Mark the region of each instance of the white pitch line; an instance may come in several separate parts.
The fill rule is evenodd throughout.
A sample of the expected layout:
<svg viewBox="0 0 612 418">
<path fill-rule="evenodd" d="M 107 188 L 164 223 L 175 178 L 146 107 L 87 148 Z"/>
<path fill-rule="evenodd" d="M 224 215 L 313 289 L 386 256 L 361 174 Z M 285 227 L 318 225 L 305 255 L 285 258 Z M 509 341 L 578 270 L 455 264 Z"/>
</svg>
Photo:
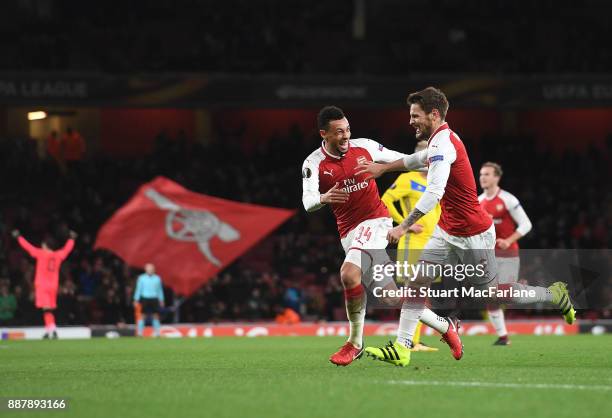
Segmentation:
<svg viewBox="0 0 612 418">
<path fill-rule="evenodd" d="M 496 388 L 525 389 L 554 389 L 577 390 L 604 390 L 602 391 L 612 390 L 612 386 L 604 385 L 585 385 L 563 384 L 553 384 L 515 383 L 502 383 L 490 382 L 468 381 L 428 381 L 406 380 L 394 380 L 386 382 L 390 384 L 422 386 L 446 386 L 469 387 Z"/>
</svg>

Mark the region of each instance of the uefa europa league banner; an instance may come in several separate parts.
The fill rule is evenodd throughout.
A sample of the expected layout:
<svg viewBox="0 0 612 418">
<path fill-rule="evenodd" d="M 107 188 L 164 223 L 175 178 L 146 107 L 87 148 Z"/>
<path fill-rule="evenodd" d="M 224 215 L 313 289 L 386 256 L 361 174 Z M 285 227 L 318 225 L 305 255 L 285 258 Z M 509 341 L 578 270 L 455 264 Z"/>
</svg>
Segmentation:
<svg viewBox="0 0 612 418">
<path fill-rule="evenodd" d="M 166 178 L 159 177 L 141 186 L 135 195 L 101 227 L 94 247 L 111 250 L 131 266 L 142 267 L 147 263 L 153 263 L 162 278 L 164 285 L 169 286 L 176 293 L 188 296 L 293 215 L 294 211 L 231 201 L 192 192 Z"/>
<path fill-rule="evenodd" d="M 611 75 L 571 76 L 499 76 L 431 75 L 404 77 L 322 76 L 236 75 L 196 74 L 183 75 L 163 74 L 136 76 L 83 73 L 79 74 L 49 73 L 0 72 L 0 99 L 5 105 L 36 106 L 73 106 L 158 107 L 262 107 L 319 107 L 323 103 L 340 103 L 344 106 L 375 107 L 405 107 L 405 97 L 408 92 L 419 90 L 428 85 L 434 85 L 445 91 L 453 107 L 508 108 L 525 108 L 545 106 L 560 107 L 598 107 L 612 105 L 612 79 Z"/>
</svg>

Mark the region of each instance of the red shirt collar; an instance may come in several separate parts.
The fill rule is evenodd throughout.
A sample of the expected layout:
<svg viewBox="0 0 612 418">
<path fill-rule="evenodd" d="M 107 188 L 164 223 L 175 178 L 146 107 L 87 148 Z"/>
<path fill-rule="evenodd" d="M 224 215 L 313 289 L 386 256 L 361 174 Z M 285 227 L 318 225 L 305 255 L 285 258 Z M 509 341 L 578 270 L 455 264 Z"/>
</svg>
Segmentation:
<svg viewBox="0 0 612 418">
<path fill-rule="evenodd" d="M 502 190 L 503 189 L 499 188 L 498 189 L 497 193 L 493 196 L 489 198 L 485 192 L 485 198 L 487 201 L 491 201 L 496 198 L 498 197 Z"/>
<path fill-rule="evenodd" d="M 443 124 L 435 130 L 433 134 L 432 134 L 428 140 L 428 144 L 435 135 L 441 131 L 447 129 L 449 129 L 448 123 L 446 122 Z"/>
</svg>

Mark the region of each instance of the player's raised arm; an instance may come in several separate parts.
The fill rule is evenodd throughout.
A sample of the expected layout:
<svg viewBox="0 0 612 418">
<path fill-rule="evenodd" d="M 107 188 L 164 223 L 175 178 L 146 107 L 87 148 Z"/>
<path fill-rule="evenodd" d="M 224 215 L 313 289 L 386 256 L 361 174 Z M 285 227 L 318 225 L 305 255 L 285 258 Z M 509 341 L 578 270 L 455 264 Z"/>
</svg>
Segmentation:
<svg viewBox="0 0 612 418">
<path fill-rule="evenodd" d="M 19 231 L 15 230 L 12 235 L 16 237 L 19 244 L 31 257 L 35 258 L 39 255 L 42 250 L 41 248 L 36 247 L 29 242 L 21 235 L 20 235 Z"/>
<path fill-rule="evenodd" d="M 66 258 L 73 249 L 75 244 L 75 240 L 77 236 L 77 235 L 74 231 L 70 231 L 69 234 L 69 238 L 61 249 L 57 251 L 58 254 L 62 260 Z"/>
<path fill-rule="evenodd" d="M 368 178 L 376 178 L 388 172 L 407 171 L 412 171 L 420 169 L 426 166 L 427 154 L 427 150 L 423 150 L 412 154 L 406 155 L 391 162 L 383 164 L 375 162 L 366 162 L 357 166 L 356 171 L 356 175 L 363 174 L 368 174 Z M 396 153 L 402 155 L 404 154 Z"/>
</svg>

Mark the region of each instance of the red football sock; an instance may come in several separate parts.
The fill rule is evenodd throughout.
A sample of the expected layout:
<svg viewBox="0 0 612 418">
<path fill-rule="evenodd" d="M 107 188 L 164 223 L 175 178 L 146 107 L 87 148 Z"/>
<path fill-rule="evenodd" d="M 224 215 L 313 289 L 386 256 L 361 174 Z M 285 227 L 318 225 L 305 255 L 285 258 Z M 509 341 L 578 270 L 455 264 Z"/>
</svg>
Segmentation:
<svg viewBox="0 0 612 418">
<path fill-rule="evenodd" d="M 47 332 L 51 332 L 55 331 L 56 327 L 54 314 L 51 312 L 44 312 L 43 316 L 45 325 L 45 328 Z"/>
</svg>

